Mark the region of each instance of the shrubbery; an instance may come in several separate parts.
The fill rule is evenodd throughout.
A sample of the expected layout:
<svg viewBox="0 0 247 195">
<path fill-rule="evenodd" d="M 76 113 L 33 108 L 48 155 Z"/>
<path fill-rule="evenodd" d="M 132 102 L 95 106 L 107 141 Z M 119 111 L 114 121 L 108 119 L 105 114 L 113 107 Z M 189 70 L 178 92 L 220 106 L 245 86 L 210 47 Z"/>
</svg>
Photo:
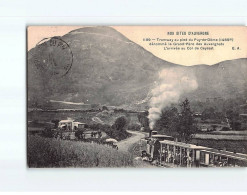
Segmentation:
<svg viewBox="0 0 247 195">
<path fill-rule="evenodd" d="M 28 148 L 27 152 L 28 162 L 29 167 L 92 167 L 129 167 L 133 166 L 133 159 L 130 153 L 116 150 L 107 146 L 95 143 L 75 142 L 73 141 L 59 140 L 37 136 L 28 136 Z"/>
<path fill-rule="evenodd" d="M 226 127 L 224 127 L 220 130 L 223 131 L 230 131 L 230 128 Z"/>
<path fill-rule="evenodd" d="M 45 128 L 44 131 L 43 130 L 41 135 L 44 137 L 52 138 L 54 133 L 51 129 L 52 128 Z"/>
<path fill-rule="evenodd" d="M 129 133 L 126 131 L 128 126 L 128 121 L 125 116 L 120 116 L 122 117 L 117 118 L 115 122 L 112 126 L 105 124 L 99 124 L 101 123 L 93 124 L 89 125 L 89 128 L 96 131 L 103 131 L 110 137 L 115 139 L 119 141 L 127 138 L 128 136 L 129 138 Z"/>
<path fill-rule="evenodd" d="M 82 129 L 78 129 L 75 133 L 75 137 L 79 140 L 84 139 L 84 131 L 86 130 Z"/>
<path fill-rule="evenodd" d="M 140 131 L 141 129 L 141 125 L 140 125 L 136 123 L 134 124 L 132 124 L 128 125 L 128 129 L 131 130 L 136 131 Z"/>
</svg>

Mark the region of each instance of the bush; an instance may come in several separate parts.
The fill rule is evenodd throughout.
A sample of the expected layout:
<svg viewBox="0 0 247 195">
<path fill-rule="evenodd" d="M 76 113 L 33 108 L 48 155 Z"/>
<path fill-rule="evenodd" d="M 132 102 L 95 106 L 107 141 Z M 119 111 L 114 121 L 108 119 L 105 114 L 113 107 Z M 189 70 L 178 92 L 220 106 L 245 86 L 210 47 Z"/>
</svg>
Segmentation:
<svg viewBox="0 0 247 195">
<path fill-rule="evenodd" d="M 52 138 L 54 133 L 50 128 L 45 128 L 42 132 L 42 136 L 50 138 Z"/>
<path fill-rule="evenodd" d="M 99 131 L 97 130 L 103 131 L 107 131 L 112 128 L 111 127 L 110 125 L 97 123 L 98 124 L 94 124 L 88 125 L 88 128 L 94 130 Z"/>
<path fill-rule="evenodd" d="M 216 131 L 217 125 L 211 125 L 212 129 L 212 131 Z"/>
<path fill-rule="evenodd" d="M 92 167 L 133 167 L 133 159 L 131 154 L 127 152 L 119 151 L 109 147 L 95 143 L 90 143 L 61 140 L 59 140 L 37 136 L 28 136 L 28 149 L 27 154 L 29 167 Z"/>
<path fill-rule="evenodd" d="M 102 110 L 107 110 L 108 111 L 109 110 L 105 105 L 104 107 L 103 105 Z"/>
<path fill-rule="evenodd" d="M 241 130 L 241 122 L 237 121 L 234 121 L 230 123 L 231 126 L 233 130 Z"/>
<path fill-rule="evenodd" d="M 78 140 L 82 140 L 84 137 L 84 129 L 79 129 L 75 132 L 75 136 Z"/>
<path fill-rule="evenodd" d="M 58 128 L 59 122 L 59 120 L 57 119 L 55 119 L 50 122 L 54 123 L 54 128 Z"/>
<path fill-rule="evenodd" d="M 128 125 L 128 129 L 131 130 L 136 131 L 140 131 L 141 129 L 141 125 L 140 125 L 136 123 L 134 124 L 132 124 Z"/>
<path fill-rule="evenodd" d="M 128 121 L 127 121 L 126 117 L 122 116 L 122 117 L 117 118 L 115 122 L 112 126 L 105 124 L 99 124 L 101 123 L 93 124 L 89 125 L 89 128 L 96 131 L 103 131 L 110 137 L 115 139 L 119 141 L 127 138 L 128 136 L 129 138 L 129 134 L 126 130 L 128 125 Z"/>
<path fill-rule="evenodd" d="M 128 121 L 127 120 L 125 116 L 120 116 L 122 117 L 117 118 L 115 122 L 112 127 L 114 129 L 118 131 L 125 131 L 126 130 Z"/>
<path fill-rule="evenodd" d="M 229 131 L 231 129 L 227 127 L 224 127 L 220 130 L 223 131 Z"/>
</svg>

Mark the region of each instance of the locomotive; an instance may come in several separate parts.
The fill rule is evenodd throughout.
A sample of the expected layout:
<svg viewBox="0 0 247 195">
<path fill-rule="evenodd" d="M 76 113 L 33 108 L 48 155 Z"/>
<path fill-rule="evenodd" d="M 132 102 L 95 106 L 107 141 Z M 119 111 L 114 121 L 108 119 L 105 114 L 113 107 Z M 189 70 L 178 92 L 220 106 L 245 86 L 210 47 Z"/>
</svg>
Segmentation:
<svg viewBox="0 0 247 195">
<path fill-rule="evenodd" d="M 159 135 L 157 131 L 150 131 L 148 137 L 141 139 L 141 144 L 143 147 L 141 152 L 142 152 L 141 156 L 146 160 L 151 161 L 156 160 L 159 156 L 160 145 L 160 141 L 166 140 L 170 140 L 173 141 L 174 139 L 173 137 L 165 135 L 160 134 Z"/>
</svg>

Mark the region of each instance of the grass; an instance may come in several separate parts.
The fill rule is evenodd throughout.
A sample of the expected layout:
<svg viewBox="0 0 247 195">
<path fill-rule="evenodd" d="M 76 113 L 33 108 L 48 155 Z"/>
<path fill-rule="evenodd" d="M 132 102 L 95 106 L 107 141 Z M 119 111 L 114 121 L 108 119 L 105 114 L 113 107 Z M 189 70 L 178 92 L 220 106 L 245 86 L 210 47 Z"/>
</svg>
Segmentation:
<svg viewBox="0 0 247 195">
<path fill-rule="evenodd" d="M 238 135 L 234 134 L 236 135 L 228 134 L 195 134 L 194 138 L 203 139 L 207 139 L 222 140 L 236 140 L 241 141 L 245 140 L 246 142 L 247 138 L 247 135 Z"/>
<path fill-rule="evenodd" d="M 247 130 L 240 131 L 236 131 L 230 130 L 228 131 L 214 131 L 209 133 L 209 134 L 224 135 L 247 135 Z"/>
<path fill-rule="evenodd" d="M 49 138 L 45 138 L 38 136 L 28 135 L 28 152 L 27 156 L 28 160 L 28 166 L 32 168 L 32 167 L 41 168 L 48 167 L 46 168 L 59 167 L 133 167 L 133 158 L 131 154 L 127 152 L 119 151 L 104 145 L 100 145 L 95 143 L 86 143 L 77 141 L 73 141 L 57 140 Z"/>
<path fill-rule="evenodd" d="M 135 113 L 129 113 L 127 114 L 123 112 L 115 113 L 111 111 L 107 112 L 95 111 L 96 112 L 78 111 L 76 112 L 70 111 L 50 112 L 32 111 L 34 112 L 28 112 L 28 120 L 31 121 L 37 120 L 38 121 L 48 122 L 52 120 L 52 119 L 56 119 L 61 120 L 66 119 L 69 117 L 74 119 L 79 122 L 84 122 L 82 123 L 90 124 L 94 123 L 91 119 L 96 116 L 103 120 L 105 124 L 107 124 L 111 125 L 115 122 L 116 118 L 117 118 L 124 115 L 129 118 L 131 123 L 137 123 L 138 121 L 137 114 Z"/>
<path fill-rule="evenodd" d="M 197 144 L 201 146 L 204 146 L 217 149 L 221 149 L 226 148 L 227 151 L 231 151 L 233 152 L 235 151 L 239 153 L 243 153 L 247 154 L 247 142 L 244 140 L 223 140 L 205 139 L 197 139 L 193 138 L 190 142 L 190 143 L 195 144 Z"/>
</svg>

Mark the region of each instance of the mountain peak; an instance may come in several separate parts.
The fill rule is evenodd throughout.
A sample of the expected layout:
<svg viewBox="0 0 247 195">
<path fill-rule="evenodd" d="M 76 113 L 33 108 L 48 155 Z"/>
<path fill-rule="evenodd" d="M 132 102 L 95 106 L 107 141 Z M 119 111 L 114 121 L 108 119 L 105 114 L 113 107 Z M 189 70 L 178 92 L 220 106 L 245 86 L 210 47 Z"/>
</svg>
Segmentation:
<svg viewBox="0 0 247 195">
<path fill-rule="evenodd" d="M 123 35 L 113 28 L 112 27 L 102 26 L 97 26 L 93 27 L 85 27 L 74 30 L 69 32 L 67 35 L 78 34 L 84 33 L 89 34 L 102 35 L 110 37 L 117 39 L 119 39 L 123 41 L 126 41 L 131 42 L 128 38 Z"/>
</svg>

